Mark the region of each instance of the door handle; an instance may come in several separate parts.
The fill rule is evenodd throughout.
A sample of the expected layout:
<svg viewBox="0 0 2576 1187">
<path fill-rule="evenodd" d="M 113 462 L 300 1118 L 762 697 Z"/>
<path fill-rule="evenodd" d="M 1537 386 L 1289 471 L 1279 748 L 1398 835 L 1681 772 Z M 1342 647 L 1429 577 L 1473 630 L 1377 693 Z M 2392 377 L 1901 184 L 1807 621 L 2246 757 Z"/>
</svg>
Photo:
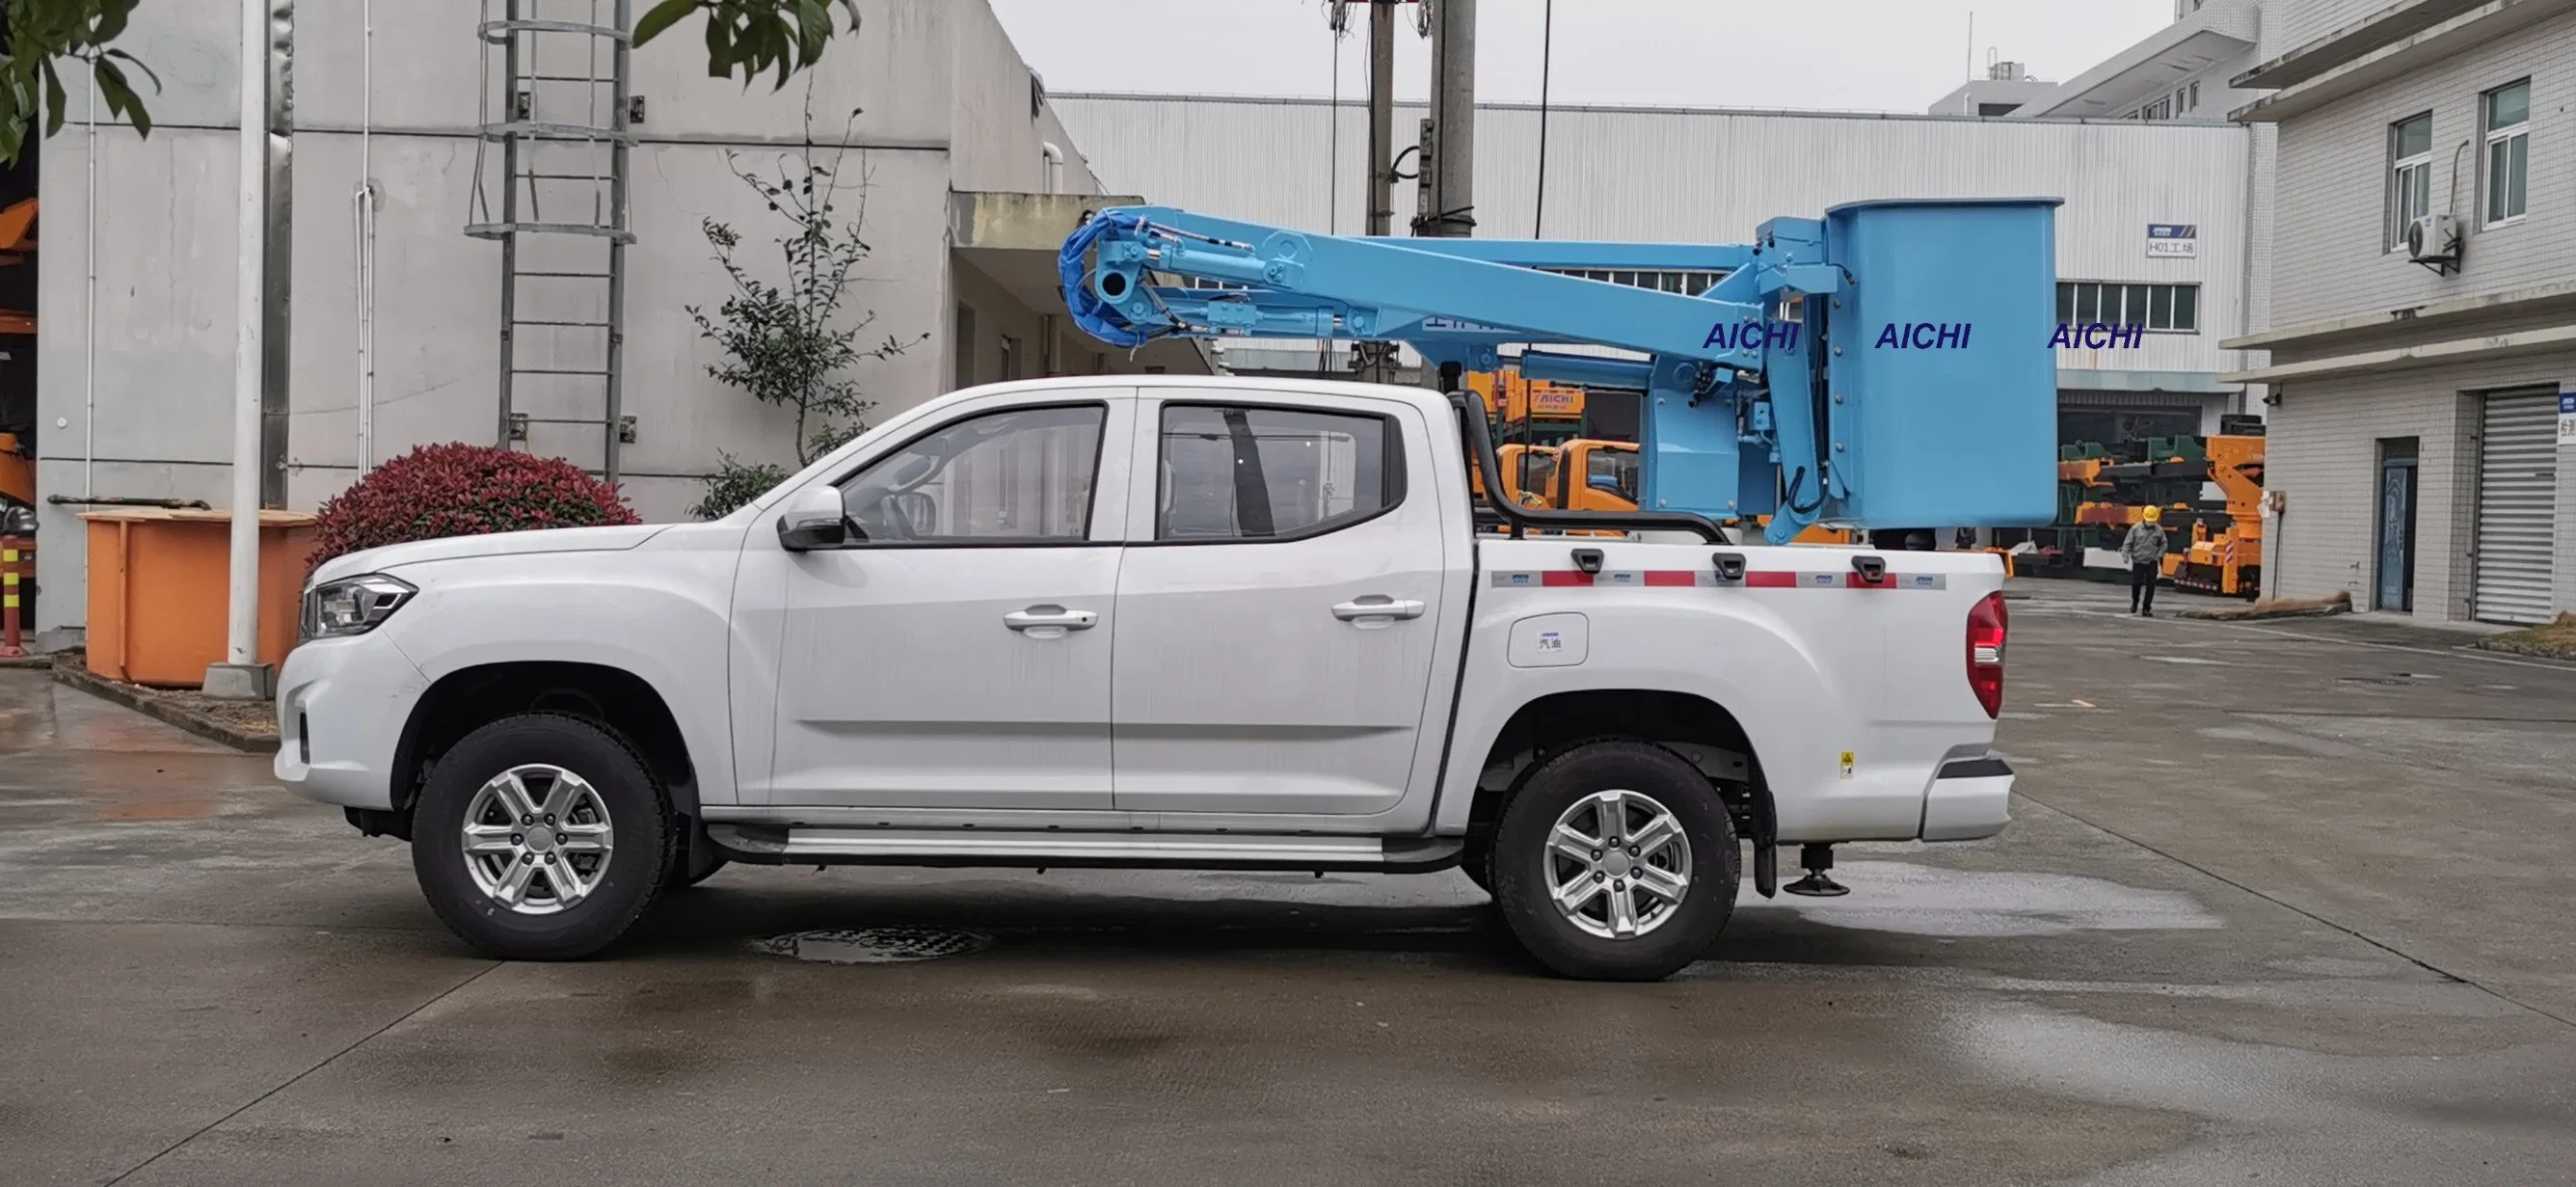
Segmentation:
<svg viewBox="0 0 2576 1187">
<path fill-rule="evenodd" d="M 1099 617 L 1096 611 L 1070 610 L 1055 605 L 1041 605 L 1005 614 L 1002 619 L 1008 628 L 1039 638 L 1058 638 L 1069 631 L 1090 629 L 1096 625 Z"/>
<path fill-rule="evenodd" d="M 1419 600 L 1395 600 L 1382 595 L 1367 595 L 1357 599 L 1335 605 L 1331 610 L 1337 619 L 1353 622 L 1368 619 L 1406 620 L 1420 617 L 1426 611 L 1426 604 Z"/>
</svg>

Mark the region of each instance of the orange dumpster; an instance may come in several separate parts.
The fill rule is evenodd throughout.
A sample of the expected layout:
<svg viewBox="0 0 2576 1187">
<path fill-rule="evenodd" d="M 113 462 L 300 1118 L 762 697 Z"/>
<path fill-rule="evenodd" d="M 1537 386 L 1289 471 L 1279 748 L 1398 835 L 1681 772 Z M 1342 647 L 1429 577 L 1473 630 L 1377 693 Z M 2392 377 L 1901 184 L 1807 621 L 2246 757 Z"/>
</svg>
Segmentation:
<svg viewBox="0 0 2576 1187">
<path fill-rule="evenodd" d="M 121 507 L 85 513 L 88 549 L 87 667 L 95 674 L 123 682 L 169 687 L 201 687 L 207 666 L 224 661 L 227 641 L 230 512 Z M 279 665 L 296 642 L 302 585 L 313 540 L 313 514 L 262 510 L 257 659 L 264 664 Z"/>
</svg>

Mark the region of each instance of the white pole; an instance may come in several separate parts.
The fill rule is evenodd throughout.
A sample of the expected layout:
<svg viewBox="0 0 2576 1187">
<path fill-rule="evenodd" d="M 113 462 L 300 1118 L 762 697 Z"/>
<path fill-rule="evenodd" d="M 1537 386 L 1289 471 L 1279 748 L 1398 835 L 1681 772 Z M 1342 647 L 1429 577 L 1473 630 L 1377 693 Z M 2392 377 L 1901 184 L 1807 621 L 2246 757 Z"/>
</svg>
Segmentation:
<svg viewBox="0 0 2576 1187">
<path fill-rule="evenodd" d="M 264 361 L 264 275 L 268 193 L 267 130 L 269 78 L 270 0 L 241 0 L 240 166 L 235 408 L 226 664 L 242 674 L 258 664 L 258 587 Z"/>
</svg>

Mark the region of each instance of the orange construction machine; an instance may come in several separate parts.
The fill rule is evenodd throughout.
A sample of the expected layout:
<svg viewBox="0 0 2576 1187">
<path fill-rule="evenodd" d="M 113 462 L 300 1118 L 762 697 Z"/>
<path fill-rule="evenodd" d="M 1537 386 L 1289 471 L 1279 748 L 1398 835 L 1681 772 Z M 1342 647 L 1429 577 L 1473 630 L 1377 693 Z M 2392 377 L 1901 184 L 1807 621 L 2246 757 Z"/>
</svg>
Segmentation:
<svg viewBox="0 0 2576 1187">
<path fill-rule="evenodd" d="M 12 504 L 33 506 L 36 498 L 33 435 L 35 416 L 35 394 L 27 365 L 13 365 L 0 383 L 0 511 Z M 36 250 L 35 226 L 39 207 L 37 199 L 27 198 L 0 210 L 0 269 L 27 263 Z M 0 308 L 0 349 L 32 358 L 36 320 L 32 309 Z M 10 291 L 32 293 L 32 276 L 21 286 L 14 276 Z M 22 335 L 26 341 L 10 341 Z"/>
<path fill-rule="evenodd" d="M 2090 455 L 2060 460 L 2061 522 L 2072 526 L 2077 543 L 2099 549 L 2116 548 L 2121 535 L 2152 506 L 2159 510 L 2169 543 L 2162 571 L 2178 587 L 2227 596 L 2250 597 L 2258 593 L 2262 560 L 2265 436 L 2230 434 L 2205 437 L 2152 438 L 2140 460 L 2121 460 L 2102 455 L 2096 447 L 2081 447 Z M 2222 498 L 2214 500 L 2205 497 L 2205 485 L 2216 485 Z"/>
</svg>

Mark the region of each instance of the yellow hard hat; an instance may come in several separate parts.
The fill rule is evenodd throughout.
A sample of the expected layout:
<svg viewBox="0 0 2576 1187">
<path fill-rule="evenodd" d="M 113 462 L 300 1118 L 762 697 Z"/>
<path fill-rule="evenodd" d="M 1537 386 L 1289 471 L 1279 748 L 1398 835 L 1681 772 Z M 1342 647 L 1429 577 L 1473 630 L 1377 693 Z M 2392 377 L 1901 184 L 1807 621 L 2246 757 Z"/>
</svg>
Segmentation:
<svg viewBox="0 0 2576 1187">
<path fill-rule="evenodd" d="M 2160 523 L 2161 517 L 2161 508 L 2156 506 L 2146 506 L 2143 511 L 2143 520 L 2148 523 Z"/>
</svg>

